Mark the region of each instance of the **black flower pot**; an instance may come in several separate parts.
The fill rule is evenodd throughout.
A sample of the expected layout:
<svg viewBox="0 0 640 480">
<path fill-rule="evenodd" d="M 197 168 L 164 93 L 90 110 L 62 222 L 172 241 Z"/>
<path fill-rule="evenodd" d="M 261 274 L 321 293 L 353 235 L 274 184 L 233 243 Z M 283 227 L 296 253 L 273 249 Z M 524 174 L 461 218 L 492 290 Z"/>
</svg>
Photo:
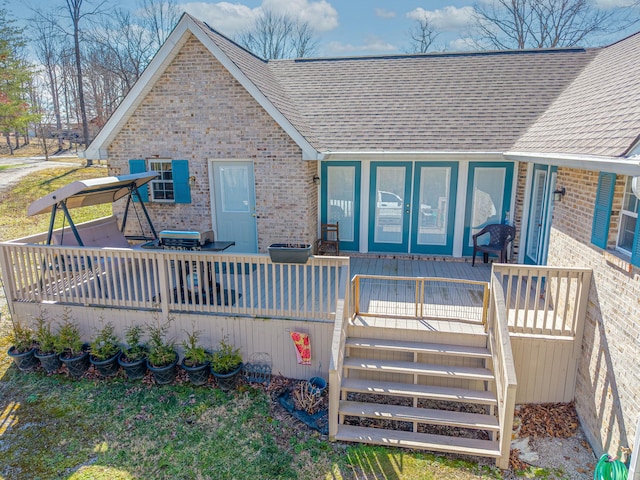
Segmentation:
<svg viewBox="0 0 640 480">
<path fill-rule="evenodd" d="M 58 353 L 42 353 L 36 352 L 34 355 L 40 362 L 43 367 L 47 373 L 52 373 L 60 368 L 61 364 L 60 357 Z"/>
<path fill-rule="evenodd" d="M 13 345 L 8 351 L 8 356 L 12 358 L 13 362 L 20 371 L 29 371 L 34 369 L 38 365 L 39 361 L 34 355 L 36 351 L 36 348 L 32 348 L 32 349 L 26 352 L 20 353 L 17 352 Z"/>
<path fill-rule="evenodd" d="M 90 358 L 90 362 L 103 377 L 110 377 L 116 375 L 119 369 L 119 365 L 118 361 L 122 353 L 120 349 L 115 355 L 108 359 L 104 360 L 95 360 L 92 355 Z"/>
<path fill-rule="evenodd" d="M 203 364 L 191 367 L 184 364 L 184 359 L 181 363 L 182 369 L 186 371 L 189 379 L 192 384 L 198 386 L 206 384 L 209 378 L 210 370 L 210 361 Z"/>
<path fill-rule="evenodd" d="M 125 355 L 120 355 L 118 358 L 118 363 L 124 370 L 129 380 L 138 380 L 143 378 L 146 373 L 147 369 L 147 362 L 146 358 L 142 358 L 138 360 L 132 361 L 128 361 L 123 359 Z"/>
<path fill-rule="evenodd" d="M 147 368 L 152 372 L 154 379 L 157 384 L 168 384 L 174 381 L 176 376 L 177 371 L 176 367 L 178 362 L 178 356 L 176 352 L 174 361 L 170 364 L 166 366 L 156 367 L 151 364 L 147 358 Z"/>
<path fill-rule="evenodd" d="M 66 366 L 70 376 L 74 378 L 80 378 L 88 369 L 90 365 L 89 351 L 84 351 L 82 354 L 75 356 L 67 358 L 64 353 L 60 355 L 60 359 Z"/>
<path fill-rule="evenodd" d="M 224 391 L 228 391 L 234 389 L 237 384 L 243 364 L 241 363 L 234 371 L 224 374 L 216 373 L 212 368 L 211 372 L 216 379 L 219 387 Z"/>
</svg>

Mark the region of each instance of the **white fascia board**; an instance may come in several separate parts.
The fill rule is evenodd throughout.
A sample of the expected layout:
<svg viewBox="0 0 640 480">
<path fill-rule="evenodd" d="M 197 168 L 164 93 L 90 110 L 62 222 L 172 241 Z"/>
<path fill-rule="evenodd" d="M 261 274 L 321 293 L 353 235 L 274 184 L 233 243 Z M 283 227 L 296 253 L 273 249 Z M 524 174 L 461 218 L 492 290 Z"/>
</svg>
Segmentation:
<svg viewBox="0 0 640 480">
<path fill-rule="evenodd" d="M 595 171 L 601 171 L 633 176 L 640 176 L 640 156 L 630 157 L 613 157 L 588 155 L 556 153 L 505 152 L 504 158 L 508 160 L 549 165 Z"/>
<path fill-rule="evenodd" d="M 205 32 L 188 17 L 186 17 L 191 31 L 207 48 L 212 54 L 265 110 L 292 139 L 301 149 L 303 160 L 318 160 L 318 152 L 306 139 L 275 106 L 267 98 L 260 90 L 242 71 L 216 44 Z"/>
<path fill-rule="evenodd" d="M 465 151 L 404 151 L 382 150 L 372 150 L 370 151 L 329 151 L 321 153 L 318 157 L 318 160 L 406 160 L 426 161 L 447 160 L 453 161 L 457 160 L 462 161 L 504 161 L 503 152 L 491 152 L 479 151 L 475 152 Z"/>
<path fill-rule="evenodd" d="M 187 39 L 187 21 L 188 17 L 184 16 L 178 24 L 124 99 L 85 151 L 85 157 L 89 159 L 103 160 L 107 159 L 107 148 L 151 89 L 157 80 L 169 65 Z"/>
</svg>

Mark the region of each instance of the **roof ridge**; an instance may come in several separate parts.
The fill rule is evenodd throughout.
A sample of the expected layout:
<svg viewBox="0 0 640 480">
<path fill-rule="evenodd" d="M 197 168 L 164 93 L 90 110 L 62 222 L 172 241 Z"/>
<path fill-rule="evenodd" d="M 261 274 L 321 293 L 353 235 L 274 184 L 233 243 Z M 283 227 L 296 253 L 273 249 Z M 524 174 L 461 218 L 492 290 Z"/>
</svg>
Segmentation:
<svg viewBox="0 0 640 480">
<path fill-rule="evenodd" d="M 457 52 L 434 52 L 419 54 L 398 54 L 376 55 L 370 55 L 339 57 L 323 57 L 303 58 L 272 60 L 267 63 L 273 62 L 290 61 L 297 63 L 327 62 L 340 61 L 369 60 L 393 60 L 397 59 L 430 58 L 465 57 L 469 56 L 480 57 L 484 56 L 519 55 L 567 53 L 581 53 L 590 50 L 595 50 L 595 48 L 575 47 L 564 47 L 560 48 L 531 49 L 517 50 L 503 50 L 481 51 Z"/>
</svg>

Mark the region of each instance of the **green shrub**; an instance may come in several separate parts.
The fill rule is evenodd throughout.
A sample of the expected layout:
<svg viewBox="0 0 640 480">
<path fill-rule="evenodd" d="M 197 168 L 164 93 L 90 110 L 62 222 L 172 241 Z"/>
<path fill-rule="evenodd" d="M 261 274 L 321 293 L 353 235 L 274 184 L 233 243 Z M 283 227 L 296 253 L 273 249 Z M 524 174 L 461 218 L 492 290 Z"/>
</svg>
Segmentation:
<svg viewBox="0 0 640 480">
<path fill-rule="evenodd" d="M 35 318 L 36 325 L 35 338 L 38 345 L 38 352 L 41 354 L 57 354 L 61 353 L 58 335 L 52 332 L 51 328 L 51 324 L 46 317 L 46 312 L 41 311 L 39 316 Z"/>
<path fill-rule="evenodd" d="M 128 362 L 135 362 L 147 357 L 148 353 L 146 346 L 140 341 L 144 330 L 140 325 L 131 325 L 125 329 L 124 337 L 128 348 L 124 352 L 124 356 Z"/>
<path fill-rule="evenodd" d="M 231 344 L 227 342 L 227 337 L 224 337 L 219 344 L 219 349 L 213 354 L 212 363 L 212 370 L 220 374 L 226 374 L 231 372 L 238 368 L 238 366 L 242 363 L 242 359 L 239 348 L 234 348 Z"/>
<path fill-rule="evenodd" d="M 184 357 L 183 362 L 186 366 L 191 367 L 202 365 L 210 361 L 210 355 L 202 346 L 198 345 L 199 338 L 202 332 L 192 329 L 192 333 L 185 332 L 187 335 L 187 339 L 182 342 L 182 344 L 184 351 Z"/>
<path fill-rule="evenodd" d="M 35 344 L 34 341 L 34 332 L 29 326 L 19 321 L 13 321 L 13 331 L 10 340 L 15 350 L 15 353 L 23 353 L 27 352 L 33 348 Z"/>
<path fill-rule="evenodd" d="M 71 316 L 70 309 L 65 308 L 62 321 L 59 326 L 57 339 L 58 343 L 58 351 L 65 354 L 70 358 L 78 356 L 83 353 L 83 343 L 81 339 L 79 328 L 76 322 L 74 322 Z"/>
<path fill-rule="evenodd" d="M 147 329 L 149 333 L 149 348 L 148 359 L 152 366 L 157 367 L 169 366 L 175 359 L 175 342 L 166 338 L 171 324 L 171 319 L 164 323 L 160 323 L 158 318 L 157 323 L 153 324 L 147 325 Z"/>
<path fill-rule="evenodd" d="M 113 324 L 109 322 L 100 330 L 91 343 L 90 346 L 91 355 L 95 360 L 102 361 L 112 358 L 119 352 L 120 348 L 118 344 L 119 339 L 117 337 L 114 332 L 114 328 Z"/>
</svg>

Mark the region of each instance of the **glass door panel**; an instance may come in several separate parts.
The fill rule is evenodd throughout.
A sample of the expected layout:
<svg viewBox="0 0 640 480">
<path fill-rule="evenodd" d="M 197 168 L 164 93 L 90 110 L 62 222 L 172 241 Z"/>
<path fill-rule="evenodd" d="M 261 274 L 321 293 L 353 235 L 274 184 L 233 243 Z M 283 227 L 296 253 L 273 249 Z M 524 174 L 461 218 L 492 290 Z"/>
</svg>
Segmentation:
<svg viewBox="0 0 640 480">
<path fill-rule="evenodd" d="M 408 243 L 410 214 L 411 208 L 410 195 L 412 164 L 403 162 L 372 162 L 372 169 L 370 191 L 370 214 L 369 251 L 385 251 L 408 252 Z"/>
<path fill-rule="evenodd" d="M 510 220 L 510 209 L 513 174 L 513 163 L 477 163 L 471 162 L 469 166 L 469 175 L 465 221 L 465 241 L 463 251 L 463 255 L 471 255 L 473 250 L 473 241 L 472 236 L 487 225 L 500 223 Z M 481 238 L 481 242 L 487 243 L 489 238 Z"/>
<path fill-rule="evenodd" d="M 440 162 L 436 163 L 417 163 L 415 180 L 412 222 L 412 246 L 411 251 L 417 253 L 429 253 L 445 255 L 452 255 L 454 218 L 456 199 L 458 164 L 451 162 Z"/>
<path fill-rule="evenodd" d="M 359 251 L 360 174 L 360 162 L 322 162 L 321 173 L 322 182 L 321 193 L 321 223 L 339 223 L 340 250 Z"/>
<path fill-rule="evenodd" d="M 540 265 L 544 265 L 546 262 L 548 243 L 551 224 L 551 216 L 553 209 L 553 195 L 557 174 L 557 167 L 551 167 L 544 165 L 534 165 L 531 193 L 529 208 L 528 228 L 526 238 L 524 261 L 527 264 Z"/>
</svg>

